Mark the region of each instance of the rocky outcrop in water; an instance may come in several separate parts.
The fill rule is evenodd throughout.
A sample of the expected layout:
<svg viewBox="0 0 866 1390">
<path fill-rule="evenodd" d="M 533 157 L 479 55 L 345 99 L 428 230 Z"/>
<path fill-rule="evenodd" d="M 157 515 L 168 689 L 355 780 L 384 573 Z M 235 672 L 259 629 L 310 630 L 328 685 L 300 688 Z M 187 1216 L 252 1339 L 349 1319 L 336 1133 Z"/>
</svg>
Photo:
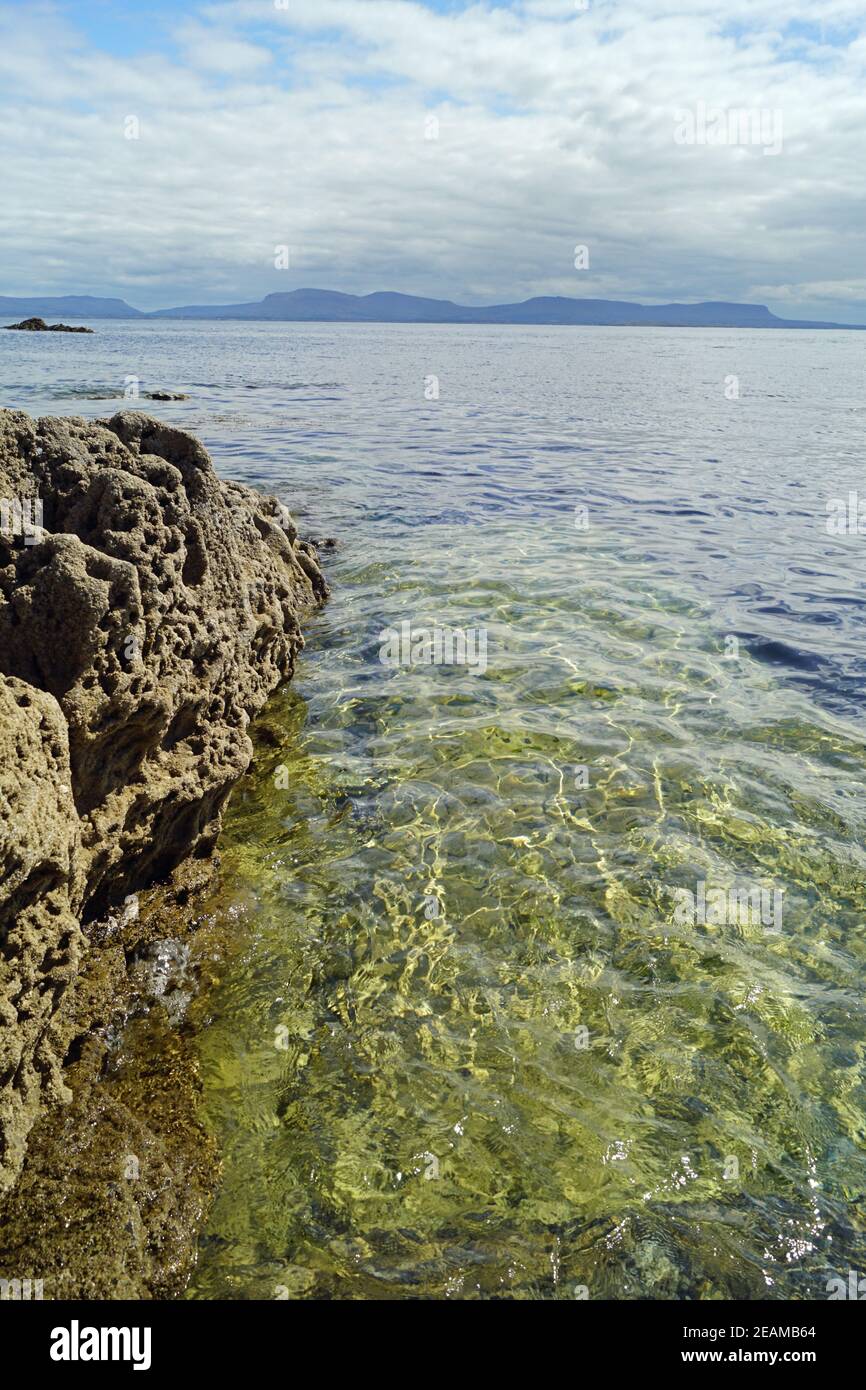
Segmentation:
<svg viewBox="0 0 866 1390">
<path fill-rule="evenodd" d="M 226 799 L 252 758 L 248 727 L 276 686 L 291 675 L 302 640 L 299 620 L 328 593 L 312 546 L 299 538 L 290 514 L 278 501 L 217 477 L 207 452 L 194 437 L 137 412 L 122 412 L 103 424 L 76 419 L 32 419 L 22 412 L 0 411 L 0 946 L 0 1189 L 9 1188 L 20 1171 L 30 1128 L 44 1108 L 68 1099 L 68 1070 L 86 1050 L 97 1009 L 80 987 L 94 953 L 112 947 L 122 967 L 136 943 L 124 916 L 138 891 L 189 861 L 206 861 L 215 847 Z"/>
<path fill-rule="evenodd" d="M 95 330 L 82 326 L 71 326 L 61 323 L 49 325 L 42 319 L 38 317 L 32 317 L 15 324 L 4 326 L 9 330 L 18 331 L 76 333 L 92 334 Z"/>
</svg>

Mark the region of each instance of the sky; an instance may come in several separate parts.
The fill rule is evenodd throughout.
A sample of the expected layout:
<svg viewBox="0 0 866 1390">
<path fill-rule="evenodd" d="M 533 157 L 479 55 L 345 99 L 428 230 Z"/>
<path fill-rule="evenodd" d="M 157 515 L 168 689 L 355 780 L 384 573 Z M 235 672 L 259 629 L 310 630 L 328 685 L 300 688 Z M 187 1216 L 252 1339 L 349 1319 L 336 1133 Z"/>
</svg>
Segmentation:
<svg viewBox="0 0 866 1390">
<path fill-rule="evenodd" d="M 386 289 L 480 304 L 547 295 L 642 300 L 731 300 L 766 303 L 779 315 L 866 323 L 866 0 L 352 0 L 23 0 L 0 4 L 0 294 L 115 294 L 142 308 L 249 300 L 309 285 L 363 294 Z"/>
</svg>

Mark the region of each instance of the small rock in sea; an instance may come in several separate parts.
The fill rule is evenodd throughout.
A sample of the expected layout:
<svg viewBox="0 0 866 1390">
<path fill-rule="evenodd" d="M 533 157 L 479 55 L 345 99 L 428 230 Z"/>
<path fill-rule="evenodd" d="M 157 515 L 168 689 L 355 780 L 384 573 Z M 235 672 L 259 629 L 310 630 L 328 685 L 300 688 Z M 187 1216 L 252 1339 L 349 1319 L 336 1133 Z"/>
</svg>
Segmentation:
<svg viewBox="0 0 866 1390">
<path fill-rule="evenodd" d="M 69 326 L 61 323 L 52 325 L 48 325 L 42 318 L 33 317 L 18 323 L 4 326 L 9 330 L 40 332 L 55 332 L 92 334 L 95 330 L 82 326 Z"/>
<path fill-rule="evenodd" d="M 189 398 L 186 394 L 177 392 L 161 391 L 145 392 L 144 394 L 146 399 L 157 401 L 181 401 Z"/>
<path fill-rule="evenodd" d="M 313 539 L 311 543 L 318 549 L 333 550 L 339 545 L 338 539 L 331 537 L 319 538 Z"/>
</svg>

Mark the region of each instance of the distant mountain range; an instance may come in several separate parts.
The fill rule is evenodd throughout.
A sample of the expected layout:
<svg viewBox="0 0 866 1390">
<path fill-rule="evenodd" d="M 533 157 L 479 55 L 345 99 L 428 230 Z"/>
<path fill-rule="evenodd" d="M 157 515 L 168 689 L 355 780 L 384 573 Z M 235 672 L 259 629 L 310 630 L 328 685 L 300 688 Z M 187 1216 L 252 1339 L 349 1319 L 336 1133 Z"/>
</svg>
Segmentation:
<svg viewBox="0 0 866 1390">
<path fill-rule="evenodd" d="M 35 295 L 31 297 L 0 297 L 0 317 L 41 317 L 45 318 L 61 315 L 80 318 L 123 319 L 141 318 L 146 316 L 120 299 L 102 298 L 87 296 L 76 296 L 54 297 Z"/>
<path fill-rule="evenodd" d="M 764 328 L 860 329 L 866 326 L 779 318 L 763 305 L 716 302 L 648 306 L 616 300 L 538 297 L 519 303 L 485 306 L 463 306 L 452 302 L 388 292 L 359 296 L 320 289 L 299 289 L 291 292 L 270 294 L 258 302 L 223 305 L 190 305 L 144 313 L 120 299 L 84 296 L 0 298 L 0 319 L 32 316 L 95 319 L 174 319 L 314 322 L 486 324 Z"/>
</svg>

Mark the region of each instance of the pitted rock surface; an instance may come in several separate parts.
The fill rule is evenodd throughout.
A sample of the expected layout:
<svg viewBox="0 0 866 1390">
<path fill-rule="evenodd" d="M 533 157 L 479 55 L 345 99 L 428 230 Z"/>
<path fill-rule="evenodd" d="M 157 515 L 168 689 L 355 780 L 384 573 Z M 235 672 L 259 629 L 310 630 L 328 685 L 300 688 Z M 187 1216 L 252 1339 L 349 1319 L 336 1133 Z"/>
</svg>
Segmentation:
<svg viewBox="0 0 866 1390">
<path fill-rule="evenodd" d="M 21 1166 L 29 1130 L 43 1106 L 65 1098 L 63 1062 L 82 1017 L 68 999 L 92 941 L 87 927 L 191 857 L 205 859 L 214 849 L 226 800 L 253 756 L 248 727 L 276 686 L 291 676 L 302 641 L 300 618 L 328 595 L 313 546 L 301 540 L 286 506 L 241 485 L 220 480 L 204 447 L 192 435 L 133 411 L 96 424 L 75 418 L 33 420 L 22 412 L 0 410 L 0 501 L 40 501 L 42 529 L 15 535 L 8 506 L 0 536 L 0 1094 L 0 1190 L 12 1184 Z"/>
</svg>

